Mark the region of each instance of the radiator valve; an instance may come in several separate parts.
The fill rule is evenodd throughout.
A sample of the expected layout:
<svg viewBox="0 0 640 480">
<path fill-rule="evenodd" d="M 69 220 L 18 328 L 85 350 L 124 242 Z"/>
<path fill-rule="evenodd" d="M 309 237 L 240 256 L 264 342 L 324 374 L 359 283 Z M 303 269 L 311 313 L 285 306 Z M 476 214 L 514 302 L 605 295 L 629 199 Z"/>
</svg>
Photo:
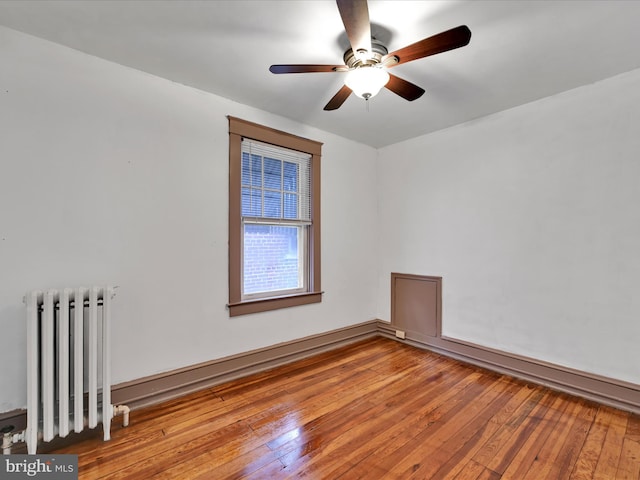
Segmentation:
<svg viewBox="0 0 640 480">
<path fill-rule="evenodd" d="M 114 417 L 119 415 L 123 415 L 123 427 L 127 427 L 129 424 L 129 418 L 130 408 L 126 405 L 119 405 L 113 407 L 113 413 Z"/>
<path fill-rule="evenodd" d="M 2 444 L 3 454 L 7 455 L 11 453 L 11 448 L 13 444 L 13 439 L 14 435 L 11 433 L 14 429 L 14 425 L 8 425 L 0 429 L 0 433 L 2 433 Z"/>
</svg>

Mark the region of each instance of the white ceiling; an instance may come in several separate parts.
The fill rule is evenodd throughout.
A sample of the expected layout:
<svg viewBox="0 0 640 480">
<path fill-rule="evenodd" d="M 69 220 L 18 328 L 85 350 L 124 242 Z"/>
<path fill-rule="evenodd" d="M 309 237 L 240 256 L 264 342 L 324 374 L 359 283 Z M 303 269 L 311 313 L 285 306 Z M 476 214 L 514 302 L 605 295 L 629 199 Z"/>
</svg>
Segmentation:
<svg viewBox="0 0 640 480">
<path fill-rule="evenodd" d="M 267 70 L 273 63 L 303 63 L 340 64 L 348 43 L 335 2 L 330 0 L 184 1 L 125 0 L 18 1 L 0 0 L 0 24 L 14 29 L 292 119 L 376 147 L 384 146 L 584 85 L 640 67 L 640 1 L 542 1 L 476 0 L 466 1 L 369 1 L 372 33 L 392 51 L 463 23 L 473 31 L 469 46 L 395 67 L 393 73 L 423 87 L 428 93 L 411 103 L 386 90 L 371 100 L 368 112 L 364 101 L 352 95 L 339 110 L 327 112 L 322 109 L 341 86 L 344 73 L 324 73 L 273 75 Z"/>
</svg>

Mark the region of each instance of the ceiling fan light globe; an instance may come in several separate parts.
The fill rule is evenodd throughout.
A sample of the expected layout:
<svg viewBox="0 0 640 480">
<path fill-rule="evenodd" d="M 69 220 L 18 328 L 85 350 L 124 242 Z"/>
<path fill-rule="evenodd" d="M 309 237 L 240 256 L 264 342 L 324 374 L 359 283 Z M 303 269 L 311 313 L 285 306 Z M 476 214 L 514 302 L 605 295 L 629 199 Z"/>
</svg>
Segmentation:
<svg viewBox="0 0 640 480">
<path fill-rule="evenodd" d="M 375 95 L 386 85 L 390 78 L 386 69 L 374 66 L 361 66 L 350 71 L 345 78 L 345 85 L 351 89 L 356 95 L 367 100 Z"/>
</svg>

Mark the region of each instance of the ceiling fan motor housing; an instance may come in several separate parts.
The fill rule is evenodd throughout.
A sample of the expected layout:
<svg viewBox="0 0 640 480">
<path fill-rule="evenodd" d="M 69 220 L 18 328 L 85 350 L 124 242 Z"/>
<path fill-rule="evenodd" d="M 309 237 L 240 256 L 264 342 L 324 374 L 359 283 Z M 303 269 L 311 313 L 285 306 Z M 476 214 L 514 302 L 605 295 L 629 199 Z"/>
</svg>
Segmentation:
<svg viewBox="0 0 640 480">
<path fill-rule="evenodd" d="M 381 63 L 383 57 L 388 54 L 387 48 L 372 37 L 371 46 L 372 51 L 370 52 L 363 58 L 361 54 L 363 52 L 354 52 L 351 48 L 346 51 L 343 57 L 345 63 L 350 69 L 365 66 L 373 66 Z"/>
</svg>

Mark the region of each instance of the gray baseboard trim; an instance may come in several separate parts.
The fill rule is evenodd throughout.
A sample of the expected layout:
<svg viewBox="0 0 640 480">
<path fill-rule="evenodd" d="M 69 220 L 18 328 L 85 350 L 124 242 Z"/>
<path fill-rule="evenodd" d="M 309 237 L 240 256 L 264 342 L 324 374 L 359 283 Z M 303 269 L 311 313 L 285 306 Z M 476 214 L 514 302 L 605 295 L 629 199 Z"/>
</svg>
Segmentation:
<svg viewBox="0 0 640 480">
<path fill-rule="evenodd" d="M 314 335 L 235 355 L 119 384 L 112 386 L 112 404 L 117 405 L 127 405 L 133 410 L 167 401 L 193 392 L 298 360 L 351 343 L 377 336 L 378 320 L 366 322 L 319 334 Z M 0 414 L 0 429 L 9 425 L 14 426 L 16 432 L 26 429 L 26 409 L 19 409 Z"/>
<path fill-rule="evenodd" d="M 17 433 L 26 429 L 26 409 L 19 409 L 3 413 L 0 413 L 0 431 L 2 431 L 6 428 L 11 429 L 10 432 Z"/>
<path fill-rule="evenodd" d="M 620 381 L 563 367 L 450 338 L 414 336 L 409 332 L 404 340 L 396 339 L 394 326 L 380 319 L 367 322 L 227 357 L 112 386 L 112 404 L 125 404 L 134 409 L 156 404 L 193 392 L 298 360 L 367 338 L 381 336 L 420 348 L 429 350 L 471 364 L 538 384 L 624 410 L 640 414 L 640 385 Z M 26 409 L 0 413 L 0 429 L 8 425 L 13 425 L 16 432 L 26 429 Z"/>
<path fill-rule="evenodd" d="M 640 385 L 634 384 L 549 363 L 489 348 L 452 338 L 442 337 L 429 337 L 416 335 L 406 332 L 406 338 L 402 341 L 395 336 L 395 327 L 388 322 L 380 320 L 378 326 L 378 334 L 420 348 L 427 349 L 464 362 L 531 382 L 627 411 L 640 413 Z"/>
<path fill-rule="evenodd" d="M 134 409 L 158 403 L 209 387 L 285 364 L 364 339 L 377 336 L 378 320 L 374 320 L 315 335 L 310 336 L 239 354 L 116 385 L 112 387 L 112 404 L 125 404 Z"/>
</svg>

